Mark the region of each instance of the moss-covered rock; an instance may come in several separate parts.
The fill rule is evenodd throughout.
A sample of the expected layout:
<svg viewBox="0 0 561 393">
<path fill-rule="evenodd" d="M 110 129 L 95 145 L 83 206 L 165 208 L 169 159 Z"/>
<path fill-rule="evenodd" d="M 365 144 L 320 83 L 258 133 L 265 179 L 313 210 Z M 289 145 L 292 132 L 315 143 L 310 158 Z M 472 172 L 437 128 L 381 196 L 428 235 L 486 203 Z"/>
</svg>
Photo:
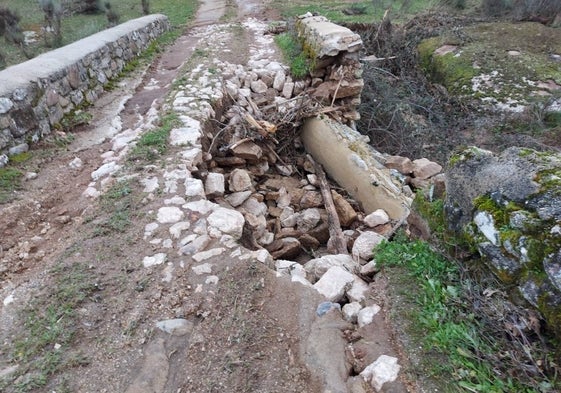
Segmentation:
<svg viewBox="0 0 561 393">
<path fill-rule="evenodd" d="M 477 24 L 457 29 L 440 36 L 424 40 L 418 47 L 422 67 L 434 81 L 443 85 L 452 93 L 474 97 L 501 109 L 516 112 L 522 111 L 529 102 L 549 100 L 550 95 L 561 86 L 561 63 L 558 59 L 561 54 L 561 30 L 545 26 L 539 23 L 494 23 Z"/>
<path fill-rule="evenodd" d="M 561 155 L 534 151 L 529 149 L 511 148 L 498 155 L 472 147 L 455 154 L 450 161 L 446 175 L 447 195 L 445 206 L 450 227 L 468 239 L 472 246 L 476 247 L 491 271 L 504 283 L 513 285 L 526 301 L 538 309 L 555 332 L 561 337 L 561 256 Z"/>
</svg>

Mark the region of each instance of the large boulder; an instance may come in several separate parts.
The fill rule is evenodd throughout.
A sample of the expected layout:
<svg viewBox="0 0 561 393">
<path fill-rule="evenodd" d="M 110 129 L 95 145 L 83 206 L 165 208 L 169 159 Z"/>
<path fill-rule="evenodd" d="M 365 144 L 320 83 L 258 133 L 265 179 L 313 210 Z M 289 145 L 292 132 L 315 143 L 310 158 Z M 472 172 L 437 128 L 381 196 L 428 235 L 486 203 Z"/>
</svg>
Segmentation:
<svg viewBox="0 0 561 393">
<path fill-rule="evenodd" d="M 561 336 L 561 155 L 519 148 L 510 148 L 498 155 L 477 148 L 471 147 L 451 157 L 446 177 L 446 194 L 445 211 L 451 229 L 461 233 L 472 245 L 476 247 L 486 263 L 496 276 L 504 282 L 513 285 L 527 301 L 541 312 L 550 326 Z"/>
</svg>

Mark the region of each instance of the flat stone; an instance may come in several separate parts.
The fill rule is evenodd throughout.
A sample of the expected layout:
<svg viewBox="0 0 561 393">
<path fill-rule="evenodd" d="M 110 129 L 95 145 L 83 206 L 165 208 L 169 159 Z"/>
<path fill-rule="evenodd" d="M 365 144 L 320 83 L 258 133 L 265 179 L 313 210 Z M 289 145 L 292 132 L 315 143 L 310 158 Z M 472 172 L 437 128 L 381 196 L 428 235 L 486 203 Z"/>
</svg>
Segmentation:
<svg viewBox="0 0 561 393">
<path fill-rule="evenodd" d="M 282 211 L 279 217 L 281 225 L 284 228 L 291 228 L 295 227 L 297 222 L 298 216 L 299 215 L 293 211 L 295 210 L 291 207 L 285 207 Z"/>
<path fill-rule="evenodd" d="M 339 266 L 333 266 L 323 275 L 319 281 L 314 284 L 314 288 L 331 302 L 339 302 L 343 297 L 347 289 L 351 286 L 355 276 Z"/>
<path fill-rule="evenodd" d="M 193 323 L 184 319 L 179 318 L 177 319 L 172 319 L 160 321 L 156 323 L 156 327 L 164 332 L 165 332 L 174 336 L 183 336 L 189 334 L 193 331 L 194 325 Z"/>
<path fill-rule="evenodd" d="M 266 204 L 257 200 L 256 198 L 259 197 L 259 194 L 255 194 L 254 196 L 247 199 L 241 206 L 240 210 L 257 215 L 261 215 L 266 216 L 268 212 L 268 209 Z"/>
<path fill-rule="evenodd" d="M 113 174 L 121 168 L 122 167 L 115 162 L 113 161 L 103 164 L 103 165 L 93 172 L 92 172 L 91 176 L 94 181 L 96 181 L 103 177 Z"/>
<path fill-rule="evenodd" d="M 194 239 L 185 242 L 180 249 L 180 253 L 184 255 L 190 255 L 198 253 L 205 249 L 211 242 L 211 238 L 205 234 L 198 236 L 194 233 Z"/>
<path fill-rule="evenodd" d="M 180 208 L 173 206 L 167 206 L 159 208 L 157 215 L 157 221 L 161 223 L 175 223 L 181 220 L 184 216 L 184 212 Z"/>
<path fill-rule="evenodd" d="M 177 239 L 182 236 L 181 235 L 182 231 L 184 231 L 190 228 L 190 222 L 182 221 L 183 222 L 178 222 L 173 225 L 169 228 L 169 232 L 172 237 L 172 238 Z"/>
<path fill-rule="evenodd" d="M 252 191 L 248 190 L 246 191 L 235 192 L 230 194 L 225 197 L 226 201 L 233 207 L 237 207 L 241 205 L 251 196 L 252 192 Z"/>
<path fill-rule="evenodd" d="M 298 215 L 296 219 L 296 223 L 298 230 L 303 231 L 301 232 L 306 232 L 314 228 L 318 224 L 321 219 L 320 211 L 316 208 L 310 208 L 302 211 Z"/>
<path fill-rule="evenodd" d="M 332 190 L 332 196 L 335 207 L 341 226 L 346 227 L 350 226 L 358 217 L 357 213 L 346 199 L 337 192 Z"/>
<path fill-rule="evenodd" d="M 372 260 L 360 267 L 360 274 L 366 276 L 370 276 L 376 273 L 380 270 L 375 260 Z"/>
<path fill-rule="evenodd" d="M 368 215 L 364 218 L 364 223 L 370 227 L 372 228 L 377 226 L 387 224 L 390 220 L 390 219 L 387 213 L 382 209 L 378 209 Z"/>
<path fill-rule="evenodd" d="M 189 202 L 183 205 L 182 208 L 189 210 L 193 212 L 199 213 L 203 215 L 207 214 L 219 206 L 218 204 L 211 202 L 205 199 L 204 199 L 197 201 Z"/>
<path fill-rule="evenodd" d="M 304 264 L 304 268 L 308 274 L 308 279 L 313 282 L 319 280 L 331 267 L 337 266 L 342 268 L 348 272 L 354 273 L 359 269 L 359 265 L 349 254 L 335 254 L 333 255 L 327 255 L 313 259 Z"/>
<path fill-rule="evenodd" d="M 294 258 L 300 254 L 302 250 L 301 249 L 301 245 L 298 239 L 291 237 L 287 237 L 278 240 L 272 243 L 272 245 L 277 242 L 281 243 L 279 248 L 275 247 L 275 251 L 272 251 L 271 254 L 274 259 L 289 259 Z"/>
<path fill-rule="evenodd" d="M 81 169 L 83 165 L 83 164 L 82 160 L 78 157 L 75 157 L 68 165 L 70 168 L 75 169 Z"/>
<path fill-rule="evenodd" d="M 263 94 L 267 92 L 268 88 L 267 84 L 261 80 L 255 80 L 257 81 L 253 81 L 250 83 L 250 87 L 252 91 L 259 94 Z"/>
<path fill-rule="evenodd" d="M 186 202 L 184 198 L 180 196 L 176 195 L 171 198 L 167 199 L 164 200 L 164 204 L 167 205 L 184 205 Z"/>
<path fill-rule="evenodd" d="M 387 355 L 381 355 L 377 360 L 365 368 L 360 374 L 361 377 L 373 387 L 376 391 L 380 392 L 384 384 L 388 382 L 392 382 L 396 380 L 398 376 L 401 367 L 398 363 L 398 359 Z"/>
<path fill-rule="evenodd" d="M 375 232 L 368 231 L 362 233 L 355 241 L 353 245 L 352 251 L 352 255 L 360 258 L 366 261 L 370 260 L 373 256 L 373 249 L 385 239 L 384 237 Z"/>
<path fill-rule="evenodd" d="M 246 170 L 237 168 L 233 170 L 230 175 L 228 182 L 229 186 L 229 190 L 232 192 L 238 192 L 243 191 L 250 190 L 253 186 L 251 178 L 249 174 Z"/>
<path fill-rule="evenodd" d="M 413 163 L 409 158 L 400 156 L 390 156 L 387 157 L 384 165 L 390 169 L 394 169 L 398 171 L 404 175 L 410 175 L 413 171 Z"/>
<path fill-rule="evenodd" d="M 196 275 L 209 274 L 212 272 L 212 265 L 208 263 L 203 263 L 203 264 L 195 266 L 194 266 L 191 268 L 192 270 Z"/>
<path fill-rule="evenodd" d="M 279 92 L 283 91 L 283 89 L 286 79 L 286 75 L 284 71 L 282 70 L 278 70 L 275 74 L 275 76 L 273 82 L 273 88 Z"/>
<path fill-rule="evenodd" d="M 368 284 L 358 277 L 356 275 L 355 278 L 350 289 L 346 293 L 347 297 L 350 302 L 354 302 L 363 303 L 370 288 L 369 288 Z"/>
<path fill-rule="evenodd" d="M 204 260 L 209 259 L 220 255 L 226 250 L 223 248 L 214 248 L 216 249 L 211 249 L 207 251 L 203 251 L 195 254 L 191 257 L 197 262 L 200 262 Z"/>
<path fill-rule="evenodd" d="M 294 91 L 295 85 L 295 83 L 291 82 L 286 82 L 281 93 L 284 98 L 290 99 L 292 96 Z"/>
<path fill-rule="evenodd" d="M 302 197 L 299 202 L 300 208 L 304 209 L 308 208 L 319 207 L 323 206 L 323 199 L 320 192 L 316 191 L 307 191 Z"/>
<path fill-rule="evenodd" d="M 208 198 L 214 198 L 219 197 L 224 195 L 225 189 L 225 182 L 224 175 L 220 173 L 216 173 L 211 172 L 207 176 L 205 180 L 205 193 Z"/>
<path fill-rule="evenodd" d="M 172 129 L 170 133 L 170 143 L 176 146 L 180 146 L 184 145 L 195 146 L 200 144 L 200 139 L 202 135 L 201 126 L 199 121 L 189 117 L 190 116 L 182 116 L 181 119 L 184 125 L 184 127 Z"/>
<path fill-rule="evenodd" d="M 210 228 L 220 231 L 221 233 L 231 235 L 235 240 L 241 238 L 245 221 L 244 217 L 240 212 L 222 207 L 218 207 L 209 215 L 207 221 Z"/>
<path fill-rule="evenodd" d="M 26 143 L 21 143 L 23 144 L 19 144 L 8 149 L 8 155 L 11 156 L 24 153 L 28 151 L 29 149 L 29 145 Z"/>
<path fill-rule="evenodd" d="M 205 197 L 204 185 L 201 179 L 191 178 L 186 178 L 185 181 L 185 195 L 188 197 Z"/>
<path fill-rule="evenodd" d="M 362 327 L 371 323 L 372 323 L 373 320 L 375 316 L 381 309 L 382 308 L 378 305 L 374 304 L 374 305 L 366 307 L 365 307 L 360 311 L 358 315 L 358 319 L 357 319 L 359 327 Z"/>
<path fill-rule="evenodd" d="M 413 174 L 415 178 L 422 179 L 427 179 L 441 172 L 442 170 L 442 166 L 425 158 L 421 158 L 413 161 Z"/>
<path fill-rule="evenodd" d="M 256 162 L 260 160 L 263 154 L 262 149 L 258 145 L 251 141 L 247 141 L 236 146 L 232 149 L 232 153 L 237 157 L 243 159 L 245 163 L 245 161 Z"/>
<path fill-rule="evenodd" d="M 12 101 L 9 99 L 4 97 L 0 97 L 0 114 L 4 114 L 8 112 L 13 106 L 14 105 Z"/>
<path fill-rule="evenodd" d="M 280 273 L 284 275 L 289 276 L 298 275 L 306 278 L 306 271 L 302 265 L 294 261 L 286 260 L 279 259 L 274 262 L 275 270 Z"/>
<path fill-rule="evenodd" d="M 163 253 L 158 253 L 152 256 L 148 256 L 144 257 L 143 262 L 143 266 L 145 267 L 149 267 L 162 264 L 164 263 L 167 257 L 167 254 Z"/>
</svg>

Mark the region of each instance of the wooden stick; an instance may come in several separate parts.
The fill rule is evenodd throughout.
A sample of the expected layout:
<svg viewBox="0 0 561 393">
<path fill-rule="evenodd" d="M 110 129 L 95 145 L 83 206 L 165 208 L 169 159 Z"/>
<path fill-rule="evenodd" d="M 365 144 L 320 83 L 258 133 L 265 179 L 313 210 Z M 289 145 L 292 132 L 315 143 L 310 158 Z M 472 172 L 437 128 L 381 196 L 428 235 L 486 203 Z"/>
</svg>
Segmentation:
<svg viewBox="0 0 561 393">
<path fill-rule="evenodd" d="M 332 196 L 330 187 L 327 181 L 325 173 L 321 165 L 315 162 L 311 156 L 307 155 L 308 158 L 314 165 L 320 186 L 321 191 L 328 217 L 328 229 L 329 227 L 330 240 L 335 249 L 338 254 L 347 254 L 347 243 L 342 231 L 338 215 L 336 211 Z"/>
</svg>

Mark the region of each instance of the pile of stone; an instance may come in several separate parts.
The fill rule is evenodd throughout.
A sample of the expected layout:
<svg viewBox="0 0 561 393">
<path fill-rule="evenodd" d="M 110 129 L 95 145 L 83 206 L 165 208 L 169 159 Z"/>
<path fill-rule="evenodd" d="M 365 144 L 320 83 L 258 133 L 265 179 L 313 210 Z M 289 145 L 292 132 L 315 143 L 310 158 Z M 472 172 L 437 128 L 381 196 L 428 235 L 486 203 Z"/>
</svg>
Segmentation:
<svg viewBox="0 0 561 393">
<path fill-rule="evenodd" d="M 421 190 L 426 193 L 430 193 L 433 196 L 439 198 L 443 196 L 445 191 L 445 174 L 441 173 L 443 168 L 437 163 L 424 158 L 412 160 L 406 157 L 400 156 L 393 156 L 389 155 L 385 157 L 384 165 L 391 170 L 394 179 L 410 189 L 411 193 L 416 190 Z"/>
</svg>

